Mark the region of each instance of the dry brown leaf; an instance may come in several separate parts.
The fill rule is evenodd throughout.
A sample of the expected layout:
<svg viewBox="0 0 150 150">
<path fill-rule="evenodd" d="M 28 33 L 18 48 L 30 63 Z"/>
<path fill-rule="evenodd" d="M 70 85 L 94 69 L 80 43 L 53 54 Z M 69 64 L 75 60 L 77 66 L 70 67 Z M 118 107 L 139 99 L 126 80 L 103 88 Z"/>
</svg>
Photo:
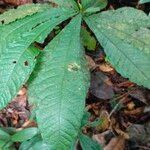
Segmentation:
<svg viewBox="0 0 150 150">
<path fill-rule="evenodd" d="M 143 113 L 144 109 L 144 107 L 141 107 L 137 108 L 133 110 L 124 110 L 124 113 L 128 115 L 137 115 Z"/>
<path fill-rule="evenodd" d="M 28 3 L 32 3 L 32 0 L 3 0 L 4 2 L 12 5 L 17 6 L 22 5 Z"/>
<path fill-rule="evenodd" d="M 134 90 L 129 93 L 131 97 L 132 97 L 142 102 L 143 102 L 143 103 L 148 105 L 148 101 L 149 101 L 146 97 L 146 92 L 143 91 L 145 90 L 140 89 L 136 89 Z"/>
<path fill-rule="evenodd" d="M 120 128 L 119 122 L 117 121 L 115 117 L 112 116 L 111 118 L 111 122 L 109 123 L 111 123 L 110 127 L 112 131 L 116 131 L 114 132 L 118 134 L 117 135 L 124 137 L 125 139 L 129 139 L 129 135 L 121 129 Z"/>
<path fill-rule="evenodd" d="M 106 130 L 109 129 L 110 123 L 109 115 L 107 111 L 103 110 L 100 112 L 100 118 L 102 122 L 98 127 L 97 125 L 96 129 L 97 131 L 101 131 L 101 132 Z"/>
<path fill-rule="evenodd" d="M 130 110 L 133 110 L 135 106 L 134 102 L 130 102 L 127 104 L 127 108 Z"/>
<path fill-rule="evenodd" d="M 125 141 L 124 137 L 120 136 L 118 137 L 112 138 L 108 145 L 107 144 L 104 148 L 104 150 L 124 150 L 125 146 Z"/>
<path fill-rule="evenodd" d="M 105 62 L 106 63 L 102 63 L 99 65 L 99 69 L 104 72 L 109 72 L 114 71 L 114 68 L 109 64 Z"/>
<path fill-rule="evenodd" d="M 88 66 L 90 70 L 94 70 L 96 67 L 96 65 L 94 61 L 90 56 L 86 55 L 86 59 L 88 63 Z"/>
<path fill-rule="evenodd" d="M 102 72 L 100 71 L 94 71 L 93 73 L 92 71 L 91 78 L 90 93 L 94 96 L 100 99 L 104 99 L 105 100 L 110 99 L 114 97 L 114 93 L 113 86 L 111 82 L 107 76 Z"/>
<path fill-rule="evenodd" d="M 100 134 L 96 134 L 92 136 L 93 140 L 95 140 L 100 144 L 103 146 L 105 145 L 106 141 L 105 136 L 110 134 L 112 132 L 109 130 L 106 131 Z"/>
<path fill-rule="evenodd" d="M 119 129 L 116 128 L 115 130 L 117 133 L 118 134 L 126 139 L 129 139 L 129 135 L 120 129 L 118 128 Z"/>
<path fill-rule="evenodd" d="M 134 83 L 133 83 L 130 81 L 125 81 L 116 85 L 120 88 L 127 88 L 132 87 L 136 84 Z"/>
<path fill-rule="evenodd" d="M 4 12 L 5 12 L 5 10 L 1 8 L 0 9 L 0 14 Z"/>
<path fill-rule="evenodd" d="M 19 96 L 25 95 L 27 91 L 27 90 L 24 86 L 18 93 Z"/>
</svg>

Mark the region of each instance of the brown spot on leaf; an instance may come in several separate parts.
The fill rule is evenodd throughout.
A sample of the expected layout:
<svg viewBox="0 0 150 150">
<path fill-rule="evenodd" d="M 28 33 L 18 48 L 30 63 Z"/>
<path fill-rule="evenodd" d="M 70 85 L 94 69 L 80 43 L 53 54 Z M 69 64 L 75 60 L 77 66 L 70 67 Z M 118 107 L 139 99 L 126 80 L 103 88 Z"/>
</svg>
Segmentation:
<svg viewBox="0 0 150 150">
<path fill-rule="evenodd" d="M 29 65 L 28 61 L 25 61 L 24 64 L 25 66 L 29 66 Z"/>
</svg>

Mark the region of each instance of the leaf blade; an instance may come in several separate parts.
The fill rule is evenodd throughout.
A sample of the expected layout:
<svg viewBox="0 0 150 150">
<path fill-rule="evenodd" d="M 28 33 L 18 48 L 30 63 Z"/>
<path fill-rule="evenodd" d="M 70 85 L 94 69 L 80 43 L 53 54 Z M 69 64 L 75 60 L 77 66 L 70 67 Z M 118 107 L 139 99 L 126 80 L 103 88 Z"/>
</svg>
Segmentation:
<svg viewBox="0 0 150 150">
<path fill-rule="evenodd" d="M 150 0 L 140 0 L 139 2 L 140 4 L 149 3 L 150 1 Z"/>
<path fill-rule="evenodd" d="M 95 1 L 91 0 L 81 0 L 81 3 L 85 12 L 90 13 L 96 12 L 101 10 L 107 6 L 107 0 L 93 0 Z"/>
<path fill-rule="evenodd" d="M 29 100 L 34 99 L 38 99 L 38 106 L 36 114 L 39 127 L 41 131 L 43 137 L 50 145 L 54 146 L 54 149 L 69 149 L 72 143 L 77 136 L 80 127 L 85 104 L 84 99 L 85 98 L 88 86 L 88 81 L 87 72 L 87 68 L 83 65 L 85 65 L 85 61 L 84 57 L 82 50 L 80 46 L 80 33 L 81 15 L 75 17 L 65 29 L 49 44 L 43 53 L 43 55 L 37 66 L 40 66 L 35 71 L 36 76 L 29 86 Z M 75 78 L 77 82 L 69 82 L 74 80 Z M 74 39 L 71 39 L 72 35 L 74 35 Z M 57 66 L 55 69 L 55 64 Z M 82 92 L 79 91 L 82 89 Z"/>
<path fill-rule="evenodd" d="M 149 17 L 147 16 L 142 12 L 132 8 L 122 8 L 115 11 L 110 11 L 106 12 L 86 18 L 86 21 L 88 25 L 93 31 L 95 34 L 97 38 L 104 48 L 105 51 L 108 58 L 108 59 L 118 72 L 122 74 L 123 76 L 140 85 L 144 85 L 145 87 L 150 88 L 149 76 L 150 72 L 149 66 L 150 64 L 149 60 L 150 58 L 150 53 L 149 46 L 150 48 L 149 34 L 150 32 L 148 28 L 150 25 Z M 131 14 L 133 15 L 128 15 Z"/>
<path fill-rule="evenodd" d="M 96 47 L 96 41 L 94 37 L 90 34 L 91 33 L 87 31 L 86 28 L 82 28 L 81 31 L 81 39 L 84 46 L 87 47 L 88 50 L 93 50 L 94 51 Z"/>
<path fill-rule="evenodd" d="M 73 0 L 64 0 L 66 1 L 62 0 L 49 0 L 50 3 L 54 3 L 55 4 L 59 6 L 57 7 L 62 7 L 66 9 L 66 8 L 70 8 L 73 9 L 78 10 L 78 8 L 77 3 Z"/>
<path fill-rule="evenodd" d="M 82 147 L 83 150 L 88 150 L 86 149 L 91 150 L 102 150 L 102 148 L 97 142 L 93 140 L 89 137 L 81 133 L 79 136 L 80 143 Z"/>
<path fill-rule="evenodd" d="M 24 17 L 32 15 L 38 12 L 40 12 L 49 8 L 51 6 L 46 5 L 36 4 L 27 4 L 25 5 L 20 6 L 16 9 L 10 9 L 10 10 L 5 12 L 1 15 L 0 16 L 0 26 L 1 24 L 5 25 L 3 24 L 8 24 L 18 19 L 24 18 Z"/>
<path fill-rule="evenodd" d="M 21 142 L 29 140 L 34 137 L 34 136 L 38 134 L 38 129 L 34 127 L 30 127 L 32 128 L 27 128 L 20 131 L 19 131 L 13 135 L 11 136 L 11 140 L 14 142 Z"/>
<path fill-rule="evenodd" d="M 2 129 L 0 127 L 0 140 L 2 140 L 6 141 L 10 139 L 10 135 Z"/>
<path fill-rule="evenodd" d="M 67 19 L 71 16 L 74 15 L 74 11 L 67 14 L 66 15 L 66 11 L 63 11 L 63 9 L 52 9 L 46 11 L 37 13 L 32 15 L 33 16 L 28 16 L 20 20 L 18 20 L 10 24 L 4 26 L 0 26 L 0 30 L 1 34 L 0 39 L 0 76 L 1 80 L 0 85 L 0 109 L 1 109 L 7 105 L 17 93 L 23 84 L 26 82 L 35 66 L 36 61 L 35 57 L 39 54 L 37 53 L 33 53 L 36 51 L 32 49 L 28 50 L 28 47 L 35 41 L 39 41 L 44 40 L 44 39 L 49 32 L 58 24 Z M 43 35 L 42 32 L 46 30 L 46 31 Z M 19 72 L 19 77 L 18 75 Z"/>
</svg>

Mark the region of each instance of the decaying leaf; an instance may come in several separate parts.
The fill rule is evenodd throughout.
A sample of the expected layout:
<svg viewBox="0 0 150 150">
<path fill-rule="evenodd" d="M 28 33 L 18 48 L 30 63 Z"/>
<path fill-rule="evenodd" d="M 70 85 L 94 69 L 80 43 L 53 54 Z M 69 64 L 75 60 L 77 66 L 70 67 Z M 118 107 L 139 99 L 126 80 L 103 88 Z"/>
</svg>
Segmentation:
<svg viewBox="0 0 150 150">
<path fill-rule="evenodd" d="M 112 84 L 108 77 L 101 72 L 92 72 L 91 79 L 91 83 L 90 90 L 91 94 L 92 94 L 96 97 L 100 99 L 104 99 L 104 100 L 108 99 L 113 98 L 114 94 L 114 93 L 113 89 Z"/>
<path fill-rule="evenodd" d="M 29 3 L 32 3 L 32 0 L 3 0 L 4 2 L 12 5 L 17 6 Z"/>
<path fill-rule="evenodd" d="M 125 141 L 124 137 L 120 136 L 119 137 L 113 138 L 111 140 L 108 145 L 107 144 L 104 148 L 104 150 L 124 150 L 125 146 Z"/>
</svg>

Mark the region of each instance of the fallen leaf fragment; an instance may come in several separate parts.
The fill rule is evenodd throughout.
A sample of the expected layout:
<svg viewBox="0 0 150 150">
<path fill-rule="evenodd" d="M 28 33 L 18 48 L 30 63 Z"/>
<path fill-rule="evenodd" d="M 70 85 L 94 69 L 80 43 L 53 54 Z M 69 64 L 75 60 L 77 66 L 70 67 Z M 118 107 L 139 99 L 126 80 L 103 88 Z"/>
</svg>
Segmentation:
<svg viewBox="0 0 150 150">
<path fill-rule="evenodd" d="M 106 130 L 109 129 L 110 123 L 109 115 L 107 111 L 103 110 L 100 112 L 100 116 L 101 124 L 96 127 L 97 132 L 98 131 L 102 131 L 101 132 Z"/>
<path fill-rule="evenodd" d="M 105 62 L 106 63 L 101 63 L 99 66 L 100 70 L 104 72 L 109 72 L 114 71 L 114 68 L 109 64 Z"/>
<path fill-rule="evenodd" d="M 88 63 L 88 66 L 90 70 L 94 70 L 96 67 L 96 65 L 94 61 L 90 56 L 86 55 L 86 59 Z"/>
<path fill-rule="evenodd" d="M 143 90 L 137 89 L 133 91 L 132 91 L 129 93 L 131 97 L 132 97 L 144 103 L 144 104 L 148 104 L 148 99 L 145 98 L 145 94 Z"/>
<path fill-rule="evenodd" d="M 141 107 L 137 108 L 133 110 L 124 110 L 124 113 L 128 115 L 137 115 L 143 113 L 144 109 L 144 107 Z"/>
<path fill-rule="evenodd" d="M 108 145 L 107 144 L 104 148 L 104 150 L 124 150 L 125 146 L 125 141 L 124 137 L 120 136 L 118 137 L 112 138 Z"/>
<path fill-rule="evenodd" d="M 100 71 L 98 72 L 92 72 L 91 77 L 91 83 L 90 90 L 91 94 L 100 99 L 104 99 L 105 100 L 113 98 L 114 94 L 113 87 L 111 82 L 107 76 L 101 72 Z"/>
<path fill-rule="evenodd" d="M 15 6 L 24 5 L 22 4 L 32 3 L 32 0 L 3 0 L 5 3 L 10 4 Z"/>
</svg>

